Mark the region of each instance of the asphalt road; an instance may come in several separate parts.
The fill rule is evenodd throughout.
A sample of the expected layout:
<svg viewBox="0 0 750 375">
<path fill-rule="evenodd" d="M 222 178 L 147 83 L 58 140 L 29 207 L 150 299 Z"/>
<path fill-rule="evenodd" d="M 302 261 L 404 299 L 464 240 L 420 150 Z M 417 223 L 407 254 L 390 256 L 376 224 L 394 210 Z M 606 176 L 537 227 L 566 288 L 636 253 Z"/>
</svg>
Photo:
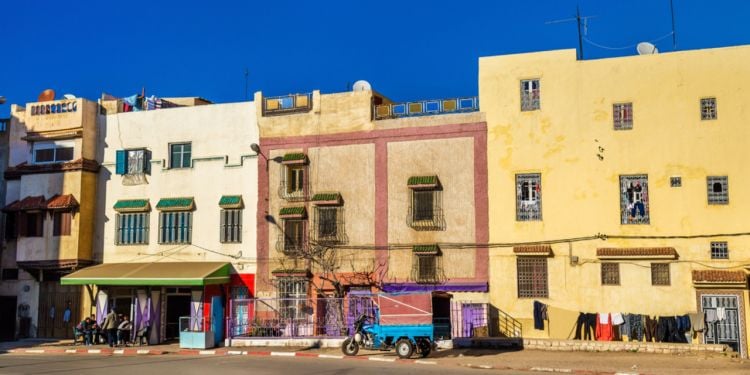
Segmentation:
<svg viewBox="0 0 750 375">
<path fill-rule="evenodd" d="M 301 358 L 234 356 L 183 356 L 177 355 L 143 356 L 53 355 L 6 355 L 0 355 L 0 374 L 85 374 L 108 375 L 124 374 L 129 375 L 156 374 L 160 375 L 175 374 L 185 375 L 238 374 L 287 374 L 291 375 L 312 374 L 356 374 L 361 375 L 374 374 L 379 375 L 402 374 L 431 374 L 440 373 L 480 375 L 486 371 L 457 367 L 446 368 L 434 365 L 377 362 L 371 361 Z M 512 374 L 520 372 L 502 371 L 501 374 Z"/>
</svg>

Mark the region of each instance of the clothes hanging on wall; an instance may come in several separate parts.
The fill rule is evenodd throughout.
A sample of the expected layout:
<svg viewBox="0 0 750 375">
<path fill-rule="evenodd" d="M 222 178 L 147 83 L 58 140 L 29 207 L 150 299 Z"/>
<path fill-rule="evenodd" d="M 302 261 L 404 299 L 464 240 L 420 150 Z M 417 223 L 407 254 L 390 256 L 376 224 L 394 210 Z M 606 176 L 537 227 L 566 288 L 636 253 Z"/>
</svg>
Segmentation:
<svg viewBox="0 0 750 375">
<path fill-rule="evenodd" d="M 624 319 L 622 313 L 611 313 L 612 320 L 612 324 L 615 325 L 620 325 L 624 324 Z"/>
<path fill-rule="evenodd" d="M 646 341 L 649 342 L 653 341 L 657 341 L 657 331 L 656 333 L 658 323 L 656 319 L 649 316 L 644 316 L 645 322 L 645 331 Z"/>
<path fill-rule="evenodd" d="M 716 310 L 716 317 L 718 321 L 722 321 L 726 319 L 726 308 L 722 307 L 717 307 Z"/>
<path fill-rule="evenodd" d="M 533 304 L 534 329 L 539 330 L 544 330 L 544 318 L 546 315 L 546 305 L 538 301 L 534 301 Z"/>
<path fill-rule="evenodd" d="M 596 327 L 596 340 L 601 341 L 612 341 L 614 336 L 613 327 L 611 320 L 611 315 L 608 313 L 598 314 L 598 317 Z"/>
<path fill-rule="evenodd" d="M 690 318 L 692 330 L 692 337 L 697 338 L 699 332 L 703 332 L 705 328 L 705 313 L 701 312 L 694 313 L 688 314 Z"/>
<path fill-rule="evenodd" d="M 710 309 L 712 310 L 706 310 L 705 313 L 705 322 L 708 323 L 713 323 L 717 321 L 718 319 L 716 310 Z"/>
<path fill-rule="evenodd" d="M 643 316 L 639 314 L 628 314 L 626 319 L 626 323 L 627 327 L 626 333 L 630 341 L 642 341 L 644 333 Z"/>
<path fill-rule="evenodd" d="M 587 313 L 581 312 L 578 317 L 576 324 L 576 333 L 574 339 L 579 340 L 591 340 L 595 339 L 595 329 L 597 318 L 596 314 L 592 313 Z M 583 335 L 580 333 L 583 327 Z"/>
</svg>

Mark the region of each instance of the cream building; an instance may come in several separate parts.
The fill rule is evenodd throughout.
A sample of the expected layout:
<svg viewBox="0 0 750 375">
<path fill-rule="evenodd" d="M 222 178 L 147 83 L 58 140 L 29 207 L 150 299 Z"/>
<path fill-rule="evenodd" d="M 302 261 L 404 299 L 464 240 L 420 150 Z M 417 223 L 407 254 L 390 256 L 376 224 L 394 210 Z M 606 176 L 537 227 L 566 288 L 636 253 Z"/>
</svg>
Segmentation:
<svg viewBox="0 0 750 375">
<path fill-rule="evenodd" d="M 695 339 L 707 343 L 725 343 L 747 355 L 748 268 L 750 261 L 750 236 L 745 216 L 750 206 L 747 142 L 750 75 L 748 46 L 582 61 L 577 61 L 575 49 L 480 58 L 479 77 L 481 109 L 487 115 L 490 243 L 517 243 L 516 247 L 499 247 L 491 251 L 491 302 L 522 322 L 524 337 L 573 338 L 579 313 L 631 313 L 667 317 L 691 313 L 724 314 Z M 533 300 L 547 304 L 549 319 L 542 330 L 533 329 Z"/>
</svg>

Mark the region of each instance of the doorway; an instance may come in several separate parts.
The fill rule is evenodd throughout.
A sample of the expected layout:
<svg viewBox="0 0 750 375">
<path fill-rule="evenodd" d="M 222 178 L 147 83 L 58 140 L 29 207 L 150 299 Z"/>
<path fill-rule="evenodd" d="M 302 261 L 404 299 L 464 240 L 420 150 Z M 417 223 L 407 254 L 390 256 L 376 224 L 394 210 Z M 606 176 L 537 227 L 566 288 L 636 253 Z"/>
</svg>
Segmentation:
<svg viewBox="0 0 750 375">
<path fill-rule="evenodd" d="M 190 317 L 191 313 L 190 311 L 191 299 L 191 295 L 167 295 L 166 300 L 166 325 L 165 329 L 166 331 L 166 340 L 179 338 L 179 321 L 180 317 Z"/>
<path fill-rule="evenodd" d="M 15 339 L 16 318 L 17 296 L 0 296 L 0 341 L 11 341 Z"/>
<path fill-rule="evenodd" d="M 741 328 L 739 313 L 739 298 L 735 295 L 701 295 L 702 310 L 708 316 L 710 311 L 711 316 L 717 316 L 717 320 L 712 322 L 706 322 L 706 329 L 704 335 L 704 341 L 708 344 L 724 344 L 729 346 L 737 353 L 742 353 L 740 334 Z"/>
</svg>

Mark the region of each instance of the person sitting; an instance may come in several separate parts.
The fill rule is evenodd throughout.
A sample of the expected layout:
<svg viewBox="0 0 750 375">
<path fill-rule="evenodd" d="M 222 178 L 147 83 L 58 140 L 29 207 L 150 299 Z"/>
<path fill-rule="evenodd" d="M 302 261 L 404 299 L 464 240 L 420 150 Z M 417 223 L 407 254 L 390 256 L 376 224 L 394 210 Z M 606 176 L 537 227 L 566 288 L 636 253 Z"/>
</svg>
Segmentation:
<svg viewBox="0 0 750 375">
<path fill-rule="evenodd" d="M 122 321 L 119 325 L 117 329 L 118 329 L 118 341 L 120 345 L 126 346 L 130 342 L 130 338 L 132 329 L 132 324 L 127 316 L 124 316 Z"/>
<path fill-rule="evenodd" d="M 91 341 L 92 337 L 92 320 L 87 316 L 84 320 L 79 323 L 76 327 L 76 335 L 82 335 L 84 340 L 84 345 L 88 346 L 92 345 Z"/>
</svg>

